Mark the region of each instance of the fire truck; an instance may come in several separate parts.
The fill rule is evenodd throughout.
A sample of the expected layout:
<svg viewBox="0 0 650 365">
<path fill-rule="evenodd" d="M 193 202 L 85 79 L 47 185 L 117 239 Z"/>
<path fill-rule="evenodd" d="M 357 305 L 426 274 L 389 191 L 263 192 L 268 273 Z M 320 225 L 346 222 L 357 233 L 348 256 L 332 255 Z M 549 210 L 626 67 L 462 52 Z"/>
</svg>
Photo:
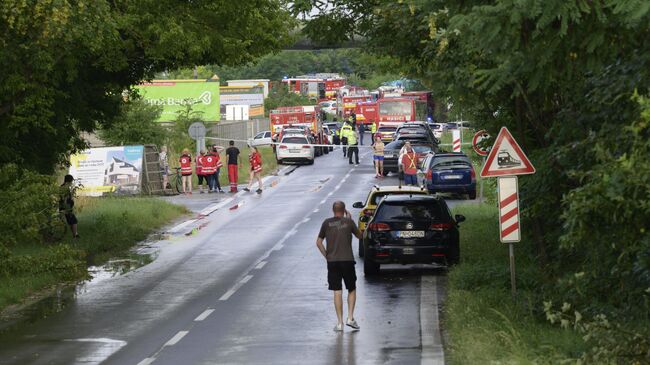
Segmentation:
<svg viewBox="0 0 650 365">
<path fill-rule="evenodd" d="M 378 119 L 378 106 L 377 102 L 373 101 L 367 101 L 363 102 L 356 103 L 355 111 L 357 123 L 360 124 L 369 125 L 373 123 L 377 123 Z"/>
<path fill-rule="evenodd" d="M 413 121 L 425 121 L 427 117 L 427 105 L 424 101 L 413 98 L 399 97 L 401 98 L 382 98 L 377 101 L 377 128 L 380 125 L 398 125 L 404 122 Z"/>
<path fill-rule="evenodd" d="M 434 101 L 432 91 L 410 91 L 408 92 L 403 92 L 402 97 L 410 98 L 414 98 L 421 101 L 425 102 L 427 107 L 427 117 L 432 117 L 433 119 L 433 114 L 436 109 L 435 101 Z"/>
<path fill-rule="evenodd" d="M 342 97 L 342 102 L 338 104 L 342 106 L 342 113 L 341 117 L 346 118 L 350 116 L 353 111 L 357 115 L 356 108 L 358 103 L 371 101 L 371 97 L 368 93 L 364 95 L 360 95 L 346 96 Z M 357 120 L 358 122 L 358 117 Z"/>
<path fill-rule="evenodd" d="M 300 128 L 305 130 L 305 134 L 314 138 L 314 144 L 323 144 L 327 143 L 327 139 L 324 134 L 320 117 L 320 107 L 316 106 L 296 106 L 292 107 L 279 107 L 269 113 L 270 123 L 270 129 L 273 135 L 273 142 L 280 142 L 283 130 L 287 128 Z M 315 149 L 317 155 L 330 152 L 328 149 L 318 147 Z"/>
<path fill-rule="evenodd" d="M 289 91 L 306 96 L 319 102 L 323 101 L 336 99 L 336 93 L 338 89 L 346 85 L 346 79 L 336 74 L 315 74 L 311 75 L 304 75 L 291 78 L 286 78 L 281 81 L 287 85 Z"/>
</svg>

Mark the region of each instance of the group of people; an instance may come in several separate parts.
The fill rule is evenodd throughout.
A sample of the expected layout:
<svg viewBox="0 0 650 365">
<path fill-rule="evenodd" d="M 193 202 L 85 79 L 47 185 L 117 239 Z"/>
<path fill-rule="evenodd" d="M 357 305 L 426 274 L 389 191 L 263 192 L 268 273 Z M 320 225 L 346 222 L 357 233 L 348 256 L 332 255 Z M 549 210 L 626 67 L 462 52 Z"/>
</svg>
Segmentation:
<svg viewBox="0 0 650 365">
<path fill-rule="evenodd" d="M 219 180 L 219 175 L 223 165 L 220 154 L 224 151 L 223 147 L 217 145 L 213 145 L 207 150 L 201 150 L 199 155 L 194 160 L 194 171 L 198 177 L 199 193 L 224 193 Z M 228 179 L 231 193 L 236 193 L 238 190 L 238 170 L 241 163 L 240 151 L 235 145 L 234 141 L 229 141 L 229 147 L 224 150 L 227 160 Z M 183 150 L 179 160 L 180 170 L 182 181 L 182 193 L 186 195 L 192 195 L 192 181 L 193 173 L 192 164 L 193 160 L 190 152 L 187 148 Z M 248 186 L 244 190 L 249 191 L 256 180 L 258 183 L 258 188 L 256 192 L 260 195 L 263 187 L 261 174 L 262 172 L 262 159 L 257 147 L 252 146 L 249 156 L 250 170 L 250 178 Z M 163 176 L 163 187 L 167 186 L 169 170 L 167 163 L 166 149 L 162 148 L 160 155 L 160 160 Z"/>
</svg>

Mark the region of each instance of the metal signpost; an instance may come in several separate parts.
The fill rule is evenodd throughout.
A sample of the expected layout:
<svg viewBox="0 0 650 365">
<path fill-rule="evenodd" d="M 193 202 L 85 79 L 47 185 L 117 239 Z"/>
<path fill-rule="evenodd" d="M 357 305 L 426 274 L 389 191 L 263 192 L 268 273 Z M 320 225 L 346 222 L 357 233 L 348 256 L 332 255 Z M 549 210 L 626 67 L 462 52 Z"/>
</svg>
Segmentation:
<svg viewBox="0 0 650 365">
<path fill-rule="evenodd" d="M 500 241 L 509 245 L 509 255 L 511 278 L 511 289 L 513 300 L 516 296 L 516 284 L 514 250 L 514 242 L 520 242 L 521 236 L 521 230 L 519 212 L 519 205 L 518 182 L 516 175 L 534 174 L 536 170 L 506 127 L 502 127 L 488 156 L 480 174 L 482 178 L 489 177 L 498 177 L 499 226 L 500 230 Z"/>
<path fill-rule="evenodd" d="M 455 152 L 461 152 L 462 139 L 460 128 L 452 130 L 452 151 Z"/>
<path fill-rule="evenodd" d="M 479 145 L 482 141 L 490 138 L 490 135 L 485 130 L 481 130 L 476 132 L 472 140 L 472 145 L 473 149 L 478 155 L 483 157 L 483 164 L 485 164 L 486 158 L 489 152 L 490 147 L 480 147 Z M 483 200 L 483 187 L 484 179 L 481 179 L 479 193 L 479 201 L 482 202 Z"/>
<path fill-rule="evenodd" d="M 196 141 L 196 156 L 200 155 L 201 148 L 205 146 L 205 141 L 206 129 L 205 125 L 201 122 L 194 122 L 189 126 L 188 133 L 190 137 Z"/>
</svg>

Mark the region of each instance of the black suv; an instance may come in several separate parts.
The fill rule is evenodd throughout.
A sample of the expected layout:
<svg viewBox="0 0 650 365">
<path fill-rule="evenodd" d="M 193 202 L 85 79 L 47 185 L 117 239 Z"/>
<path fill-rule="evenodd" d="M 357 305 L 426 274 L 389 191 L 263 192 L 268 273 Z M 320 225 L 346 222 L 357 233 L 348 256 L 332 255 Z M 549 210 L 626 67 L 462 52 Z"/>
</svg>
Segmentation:
<svg viewBox="0 0 650 365">
<path fill-rule="evenodd" d="M 449 266 L 459 262 L 460 256 L 458 223 L 463 222 L 466 218 L 461 215 L 452 216 L 444 199 L 437 196 L 409 195 L 390 195 L 382 199 L 368 224 L 363 236 L 364 254 L 364 275 L 373 275 L 379 272 L 381 264 L 388 264 L 392 263 L 409 264 L 419 263 L 423 264 L 440 263 L 445 263 Z"/>
</svg>

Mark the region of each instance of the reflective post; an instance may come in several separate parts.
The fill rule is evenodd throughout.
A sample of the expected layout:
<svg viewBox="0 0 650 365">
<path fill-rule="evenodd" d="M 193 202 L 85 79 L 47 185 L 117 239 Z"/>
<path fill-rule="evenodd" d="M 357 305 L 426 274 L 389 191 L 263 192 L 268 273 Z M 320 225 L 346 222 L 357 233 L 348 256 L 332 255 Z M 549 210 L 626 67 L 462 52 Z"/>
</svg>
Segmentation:
<svg viewBox="0 0 650 365">
<path fill-rule="evenodd" d="M 515 300 L 516 298 L 516 287 L 515 264 L 514 251 L 514 247 L 513 243 L 509 243 L 509 253 L 510 271 L 511 287 L 511 291 L 512 299 Z"/>
</svg>

